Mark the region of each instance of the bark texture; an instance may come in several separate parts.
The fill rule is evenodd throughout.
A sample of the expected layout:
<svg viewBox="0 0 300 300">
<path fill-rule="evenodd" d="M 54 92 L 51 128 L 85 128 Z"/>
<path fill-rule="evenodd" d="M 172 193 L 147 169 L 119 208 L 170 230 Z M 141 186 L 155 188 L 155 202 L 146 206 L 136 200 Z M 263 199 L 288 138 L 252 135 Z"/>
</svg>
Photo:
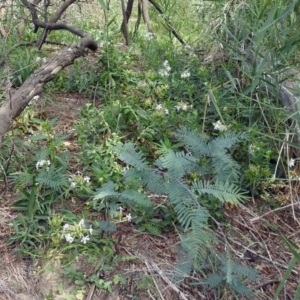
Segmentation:
<svg viewBox="0 0 300 300">
<path fill-rule="evenodd" d="M 87 47 L 93 51 L 97 49 L 97 44 L 88 36 L 86 36 L 77 43 L 70 46 L 70 47 L 63 49 L 60 53 L 49 59 L 47 63 L 35 71 L 22 85 L 14 94 L 10 94 L 7 100 L 0 108 L 0 148 L 1 148 L 4 136 L 8 131 L 12 124 L 14 119 L 18 117 L 28 104 L 33 97 L 41 93 L 45 84 L 46 83 L 54 79 L 58 72 L 68 66 L 74 63 L 75 60 L 85 54 Z"/>
</svg>

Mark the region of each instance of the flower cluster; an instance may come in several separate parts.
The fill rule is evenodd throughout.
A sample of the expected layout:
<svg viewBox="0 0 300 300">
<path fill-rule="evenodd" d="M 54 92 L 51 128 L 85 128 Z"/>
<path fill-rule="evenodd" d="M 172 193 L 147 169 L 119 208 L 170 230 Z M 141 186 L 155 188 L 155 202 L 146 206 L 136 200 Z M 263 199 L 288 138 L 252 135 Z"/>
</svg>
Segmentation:
<svg viewBox="0 0 300 300">
<path fill-rule="evenodd" d="M 222 132 L 227 130 L 228 128 L 226 125 L 222 124 L 222 123 L 219 119 L 217 122 L 213 123 L 214 127 L 214 131 L 215 130 Z"/>
<path fill-rule="evenodd" d="M 162 111 L 162 109 L 167 116 L 169 114 L 169 110 L 167 108 L 163 108 L 162 104 L 158 104 L 156 107 L 157 112 L 158 111 Z"/>
<path fill-rule="evenodd" d="M 84 185 L 89 184 L 90 184 L 90 177 L 86 176 L 83 176 L 82 172 L 78 171 L 75 174 L 70 176 L 68 180 L 69 180 L 71 189 L 72 188 L 76 188 L 75 187 Z"/>
<path fill-rule="evenodd" d="M 149 32 L 145 34 L 145 39 L 147 40 L 151 40 L 155 38 L 155 37 L 154 33 L 150 32 Z"/>
<path fill-rule="evenodd" d="M 85 224 L 84 219 L 81 219 L 79 223 L 75 223 L 74 225 L 67 224 L 69 223 L 64 224 L 62 228 L 63 234 L 61 235 L 61 239 L 65 239 L 68 243 L 72 243 L 76 239 L 74 238 L 79 238 L 80 242 L 84 244 L 86 244 L 90 239 L 91 234 L 92 236 L 93 230 L 91 225 L 88 229 Z"/>
<path fill-rule="evenodd" d="M 36 169 L 39 170 L 41 168 L 46 167 L 46 170 L 49 171 L 49 167 L 51 163 L 50 160 L 39 160 L 36 164 Z"/>
<path fill-rule="evenodd" d="M 291 168 L 295 166 L 296 160 L 292 158 L 292 160 L 291 158 L 288 162 L 288 166 Z"/>
<path fill-rule="evenodd" d="M 169 64 L 168 60 L 165 60 L 163 63 L 163 68 L 159 70 L 159 75 L 162 77 L 168 77 L 170 74 L 171 68 Z"/>
<path fill-rule="evenodd" d="M 131 222 L 132 221 L 132 217 L 130 213 L 126 215 L 126 218 L 128 222 Z M 123 213 L 122 215 L 124 209 L 121 205 L 119 208 L 120 216 L 121 219 L 122 217 Z"/>
<path fill-rule="evenodd" d="M 176 110 L 179 111 L 181 110 L 186 111 L 189 109 L 192 109 L 193 107 L 193 105 L 190 105 L 184 102 L 178 102 L 176 106 L 175 107 Z"/>
<path fill-rule="evenodd" d="M 249 154 L 253 155 L 254 153 L 260 150 L 260 147 L 256 145 L 250 144 L 248 150 Z"/>
<path fill-rule="evenodd" d="M 181 78 L 189 78 L 190 76 L 190 72 L 187 70 L 186 70 L 182 73 L 181 74 Z"/>
</svg>

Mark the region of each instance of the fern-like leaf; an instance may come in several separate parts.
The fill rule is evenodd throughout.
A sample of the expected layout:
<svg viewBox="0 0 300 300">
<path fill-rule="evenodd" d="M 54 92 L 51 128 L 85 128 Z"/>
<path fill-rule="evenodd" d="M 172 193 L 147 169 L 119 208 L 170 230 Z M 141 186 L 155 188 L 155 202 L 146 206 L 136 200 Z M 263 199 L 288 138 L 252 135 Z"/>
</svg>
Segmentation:
<svg viewBox="0 0 300 300">
<path fill-rule="evenodd" d="M 188 148 L 189 150 L 193 155 L 198 157 L 203 156 L 207 156 L 211 155 L 210 148 L 208 148 L 207 144 L 209 140 L 208 136 L 201 134 L 195 132 L 185 127 L 181 127 L 180 129 L 176 131 L 175 136 L 180 140 L 184 142 Z"/>
<path fill-rule="evenodd" d="M 119 155 L 120 159 L 130 166 L 134 167 L 138 170 L 143 170 L 148 168 L 148 166 L 146 162 L 145 161 L 145 157 L 142 152 L 136 150 L 135 146 L 133 143 L 129 142 L 123 145 L 122 150 Z"/>
<path fill-rule="evenodd" d="M 59 169 L 55 170 L 55 169 L 51 167 L 49 171 L 44 171 L 40 172 L 36 178 L 36 182 L 55 191 L 60 192 L 64 190 L 68 185 L 68 182 L 67 177 L 62 171 L 62 169 Z"/>
<path fill-rule="evenodd" d="M 95 201 L 109 196 L 116 196 L 120 194 L 116 191 L 115 192 L 116 184 L 112 182 L 109 182 L 104 184 L 103 185 L 100 189 L 97 190 L 95 195 L 94 196 L 93 200 Z"/>
<path fill-rule="evenodd" d="M 210 194 L 217 198 L 220 202 L 226 203 L 228 202 L 234 204 L 238 204 L 247 198 L 241 191 L 240 188 L 227 182 L 216 181 L 215 183 L 212 183 L 208 181 L 198 181 L 192 183 L 192 187 L 194 191 L 195 191 L 199 194 L 199 198 L 205 194 Z"/>
<path fill-rule="evenodd" d="M 121 201 L 124 199 L 128 200 L 132 202 L 140 207 L 144 207 L 147 208 L 152 207 L 152 203 L 150 200 L 146 195 L 134 190 L 126 190 L 120 193 L 120 199 Z"/>
</svg>

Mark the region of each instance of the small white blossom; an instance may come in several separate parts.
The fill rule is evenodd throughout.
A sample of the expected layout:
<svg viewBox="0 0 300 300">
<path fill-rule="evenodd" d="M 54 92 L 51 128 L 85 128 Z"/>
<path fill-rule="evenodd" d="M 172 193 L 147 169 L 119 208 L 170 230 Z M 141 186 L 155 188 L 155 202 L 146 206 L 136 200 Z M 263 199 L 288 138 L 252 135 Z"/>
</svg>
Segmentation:
<svg viewBox="0 0 300 300">
<path fill-rule="evenodd" d="M 68 243 L 72 243 L 74 239 L 71 235 L 72 234 L 67 234 L 65 235 L 65 239 Z"/>
<path fill-rule="evenodd" d="M 47 63 L 47 59 L 45 58 L 42 59 L 43 63 Z"/>
<path fill-rule="evenodd" d="M 168 77 L 169 76 L 169 72 L 167 70 L 163 69 L 162 69 L 160 70 L 159 71 L 159 75 L 162 77 Z"/>
<path fill-rule="evenodd" d="M 90 240 L 90 237 L 88 235 L 85 237 L 83 236 L 81 240 L 82 243 L 85 244 L 86 244 L 86 242 Z"/>
<path fill-rule="evenodd" d="M 165 69 L 167 72 L 171 71 L 171 68 L 168 61 L 169 60 L 165 60 L 163 63 L 163 65 Z"/>
<path fill-rule="evenodd" d="M 291 168 L 295 166 L 295 159 L 292 158 L 288 163 L 288 166 Z"/>
<path fill-rule="evenodd" d="M 188 107 L 187 104 L 183 104 L 182 106 L 182 110 L 187 111 Z"/>
<path fill-rule="evenodd" d="M 35 62 L 39 62 L 41 59 L 42 58 L 38 56 L 37 58 L 36 56 Z"/>
<path fill-rule="evenodd" d="M 126 215 L 127 221 L 130 222 L 131 222 L 132 218 L 130 213 Z"/>
<path fill-rule="evenodd" d="M 164 109 L 165 114 L 168 115 L 169 114 L 169 110 L 167 109 L 168 108 Z"/>
<path fill-rule="evenodd" d="M 64 224 L 63 228 L 63 232 L 64 231 L 70 228 L 70 225 L 68 224 Z"/>
<path fill-rule="evenodd" d="M 32 98 L 37 101 L 40 97 L 41 96 L 37 95 Z"/>
<path fill-rule="evenodd" d="M 76 187 L 76 183 L 72 181 L 70 184 L 70 186 L 71 188 L 75 188 Z"/>
<path fill-rule="evenodd" d="M 90 225 L 89 232 L 91 236 L 93 232 L 93 230 L 92 225 L 91 227 Z"/>
<path fill-rule="evenodd" d="M 249 154 L 253 155 L 255 152 L 260 150 L 260 147 L 259 147 L 255 145 L 251 144 L 250 143 L 249 148 L 248 150 Z"/>
<path fill-rule="evenodd" d="M 222 124 L 220 120 L 219 120 L 215 123 L 213 123 L 214 127 L 214 129 L 223 132 L 221 131 L 226 131 L 228 129 L 226 125 Z"/>
<path fill-rule="evenodd" d="M 84 227 L 85 227 L 84 219 L 81 219 L 79 223 L 78 224 L 79 226 Z"/>
<path fill-rule="evenodd" d="M 161 104 L 159 104 L 156 106 L 156 110 L 162 110 L 162 108 L 163 108 Z"/>
<path fill-rule="evenodd" d="M 46 169 L 48 171 L 49 171 L 49 167 L 51 163 L 50 160 L 39 160 L 36 164 L 36 168 L 38 171 L 40 167 L 47 166 Z"/>
<path fill-rule="evenodd" d="M 89 183 L 90 179 L 90 177 L 86 176 L 83 178 L 85 182 Z"/>
<path fill-rule="evenodd" d="M 154 39 L 155 35 L 153 34 L 155 33 L 149 32 L 145 34 L 145 38 L 146 40 L 150 40 Z"/>
<path fill-rule="evenodd" d="M 181 78 L 189 78 L 190 76 L 190 72 L 186 70 L 186 72 L 185 70 L 182 74 L 181 72 Z"/>
</svg>

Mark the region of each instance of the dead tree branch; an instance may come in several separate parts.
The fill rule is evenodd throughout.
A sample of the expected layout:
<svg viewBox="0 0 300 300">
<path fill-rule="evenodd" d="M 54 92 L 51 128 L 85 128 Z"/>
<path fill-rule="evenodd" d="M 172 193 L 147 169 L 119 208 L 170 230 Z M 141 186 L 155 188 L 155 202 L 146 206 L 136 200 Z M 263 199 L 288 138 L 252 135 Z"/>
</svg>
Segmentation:
<svg viewBox="0 0 300 300">
<path fill-rule="evenodd" d="M 45 21 L 48 23 L 56 23 L 71 4 L 72 4 L 77 0 L 68 0 L 64 2 L 63 2 L 51 19 L 48 21 L 47 22 L 46 16 L 46 11 L 45 13 Z M 49 28 L 45 28 L 43 32 L 36 42 L 36 45 L 38 49 L 42 49 L 41 48 L 47 37 L 50 32 L 50 30 Z M 47 7 L 44 10 L 47 11 Z"/>
<path fill-rule="evenodd" d="M 158 3 L 154 0 L 148 0 L 162 16 L 167 24 L 168 28 L 171 32 L 177 39 L 180 43 L 186 46 L 187 44 L 187 43 L 180 35 L 173 26 L 172 24 L 165 15 L 162 9 Z"/>
<path fill-rule="evenodd" d="M 4 136 L 12 125 L 14 119 L 18 117 L 28 104 L 33 97 L 41 93 L 45 84 L 46 83 L 54 79 L 58 72 L 68 66 L 74 63 L 74 60 L 84 55 L 86 48 L 97 50 L 97 44 L 88 36 L 83 38 L 77 43 L 72 45 L 68 48 L 66 48 L 52 58 L 44 65 L 33 73 L 22 85 L 0 108 L 0 149 L 1 147 Z"/>
</svg>

